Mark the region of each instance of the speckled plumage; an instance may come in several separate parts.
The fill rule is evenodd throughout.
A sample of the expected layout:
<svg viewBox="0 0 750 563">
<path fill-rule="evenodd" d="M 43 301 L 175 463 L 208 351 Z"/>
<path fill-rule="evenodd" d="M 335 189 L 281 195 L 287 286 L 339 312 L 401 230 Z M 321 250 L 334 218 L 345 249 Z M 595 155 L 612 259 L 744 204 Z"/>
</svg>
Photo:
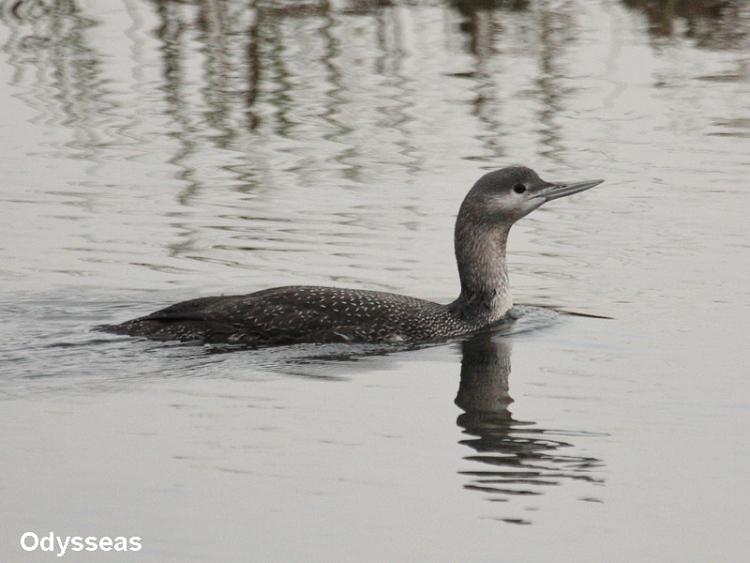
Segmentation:
<svg viewBox="0 0 750 563">
<path fill-rule="evenodd" d="M 462 320 L 445 306 L 432 302 L 392 293 L 316 286 L 289 286 L 270 289 L 245 295 L 200 298 L 176 304 L 141 318 L 110 327 L 110 331 L 123 334 L 142 335 L 161 340 L 193 340 L 254 345 L 287 344 L 301 342 L 406 342 L 435 340 L 465 334 L 481 327 Z"/>
<path fill-rule="evenodd" d="M 273 288 L 245 295 L 208 297 L 181 302 L 148 315 L 119 324 L 99 327 L 103 331 L 162 340 L 195 341 L 259 346 L 311 342 L 379 342 L 410 343 L 434 341 L 472 334 L 502 319 L 512 307 L 505 260 L 506 243 L 509 229 L 514 222 L 547 201 L 597 185 L 599 181 L 575 184 L 551 184 L 540 179 L 532 170 L 522 167 L 511 167 L 485 174 L 471 189 L 460 206 L 455 229 L 455 250 L 461 284 L 461 294 L 454 302 L 444 305 L 412 297 L 385 292 L 316 286 L 293 286 Z"/>
</svg>

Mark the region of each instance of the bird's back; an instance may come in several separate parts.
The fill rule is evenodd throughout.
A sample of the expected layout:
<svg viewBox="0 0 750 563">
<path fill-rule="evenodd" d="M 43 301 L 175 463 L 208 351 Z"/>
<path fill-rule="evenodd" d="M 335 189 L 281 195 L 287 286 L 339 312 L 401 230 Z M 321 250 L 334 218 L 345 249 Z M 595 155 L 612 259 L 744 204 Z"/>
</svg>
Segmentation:
<svg viewBox="0 0 750 563">
<path fill-rule="evenodd" d="M 467 327 L 443 305 L 412 297 L 384 292 L 316 286 L 286 286 L 244 295 L 199 298 L 178 303 L 141 318 L 102 328 L 110 332 L 163 340 L 192 340 L 257 345 L 287 344 L 301 342 L 407 342 L 424 341 L 456 336 L 467 332 Z"/>
</svg>

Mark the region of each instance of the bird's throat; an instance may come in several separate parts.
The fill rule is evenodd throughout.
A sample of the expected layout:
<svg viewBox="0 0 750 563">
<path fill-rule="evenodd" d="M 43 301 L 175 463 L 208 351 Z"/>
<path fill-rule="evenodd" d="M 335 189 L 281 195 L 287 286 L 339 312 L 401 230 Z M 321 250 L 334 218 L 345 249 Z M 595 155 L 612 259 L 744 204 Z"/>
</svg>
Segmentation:
<svg viewBox="0 0 750 563">
<path fill-rule="evenodd" d="M 452 305 L 453 310 L 466 321 L 484 324 L 500 320 L 512 306 L 512 301 L 506 265 L 506 247 L 510 225 L 478 224 L 459 220 L 456 226 L 455 239 L 455 250 L 461 286 L 461 294 Z"/>
</svg>

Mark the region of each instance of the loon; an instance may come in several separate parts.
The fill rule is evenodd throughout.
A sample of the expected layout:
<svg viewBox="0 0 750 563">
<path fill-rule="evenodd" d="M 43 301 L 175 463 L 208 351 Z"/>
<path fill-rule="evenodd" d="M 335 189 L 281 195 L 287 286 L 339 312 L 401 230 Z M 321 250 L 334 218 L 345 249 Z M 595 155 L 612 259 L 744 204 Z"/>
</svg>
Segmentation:
<svg viewBox="0 0 750 563">
<path fill-rule="evenodd" d="M 284 286 L 242 295 L 204 297 L 181 302 L 144 316 L 115 325 L 99 326 L 102 331 L 159 340 L 171 340 L 237 344 L 254 347 L 301 343 L 424 343 L 471 335 L 489 327 L 507 317 L 513 305 L 506 266 L 506 244 L 510 228 L 515 222 L 547 202 L 595 187 L 604 180 L 573 182 L 545 182 L 531 169 L 521 166 L 512 166 L 490 172 L 482 176 L 469 191 L 460 207 L 455 226 L 454 241 L 461 291 L 457 299 L 446 305 L 400 294 L 376 291 L 318 286 Z"/>
</svg>

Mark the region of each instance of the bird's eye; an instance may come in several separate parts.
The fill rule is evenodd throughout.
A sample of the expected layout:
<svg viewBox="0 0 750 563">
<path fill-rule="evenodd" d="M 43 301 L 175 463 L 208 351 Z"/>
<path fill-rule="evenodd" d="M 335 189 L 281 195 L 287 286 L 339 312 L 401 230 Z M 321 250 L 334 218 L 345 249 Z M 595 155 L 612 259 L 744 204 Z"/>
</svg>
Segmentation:
<svg viewBox="0 0 750 563">
<path fill-rule="evenodd" d="M 513 191 L 516 193 L 520 194 L 524 193 L 527 189 L 525 185 L 521 184 L 517 184 L 513 186 Z"/>
</svg>

